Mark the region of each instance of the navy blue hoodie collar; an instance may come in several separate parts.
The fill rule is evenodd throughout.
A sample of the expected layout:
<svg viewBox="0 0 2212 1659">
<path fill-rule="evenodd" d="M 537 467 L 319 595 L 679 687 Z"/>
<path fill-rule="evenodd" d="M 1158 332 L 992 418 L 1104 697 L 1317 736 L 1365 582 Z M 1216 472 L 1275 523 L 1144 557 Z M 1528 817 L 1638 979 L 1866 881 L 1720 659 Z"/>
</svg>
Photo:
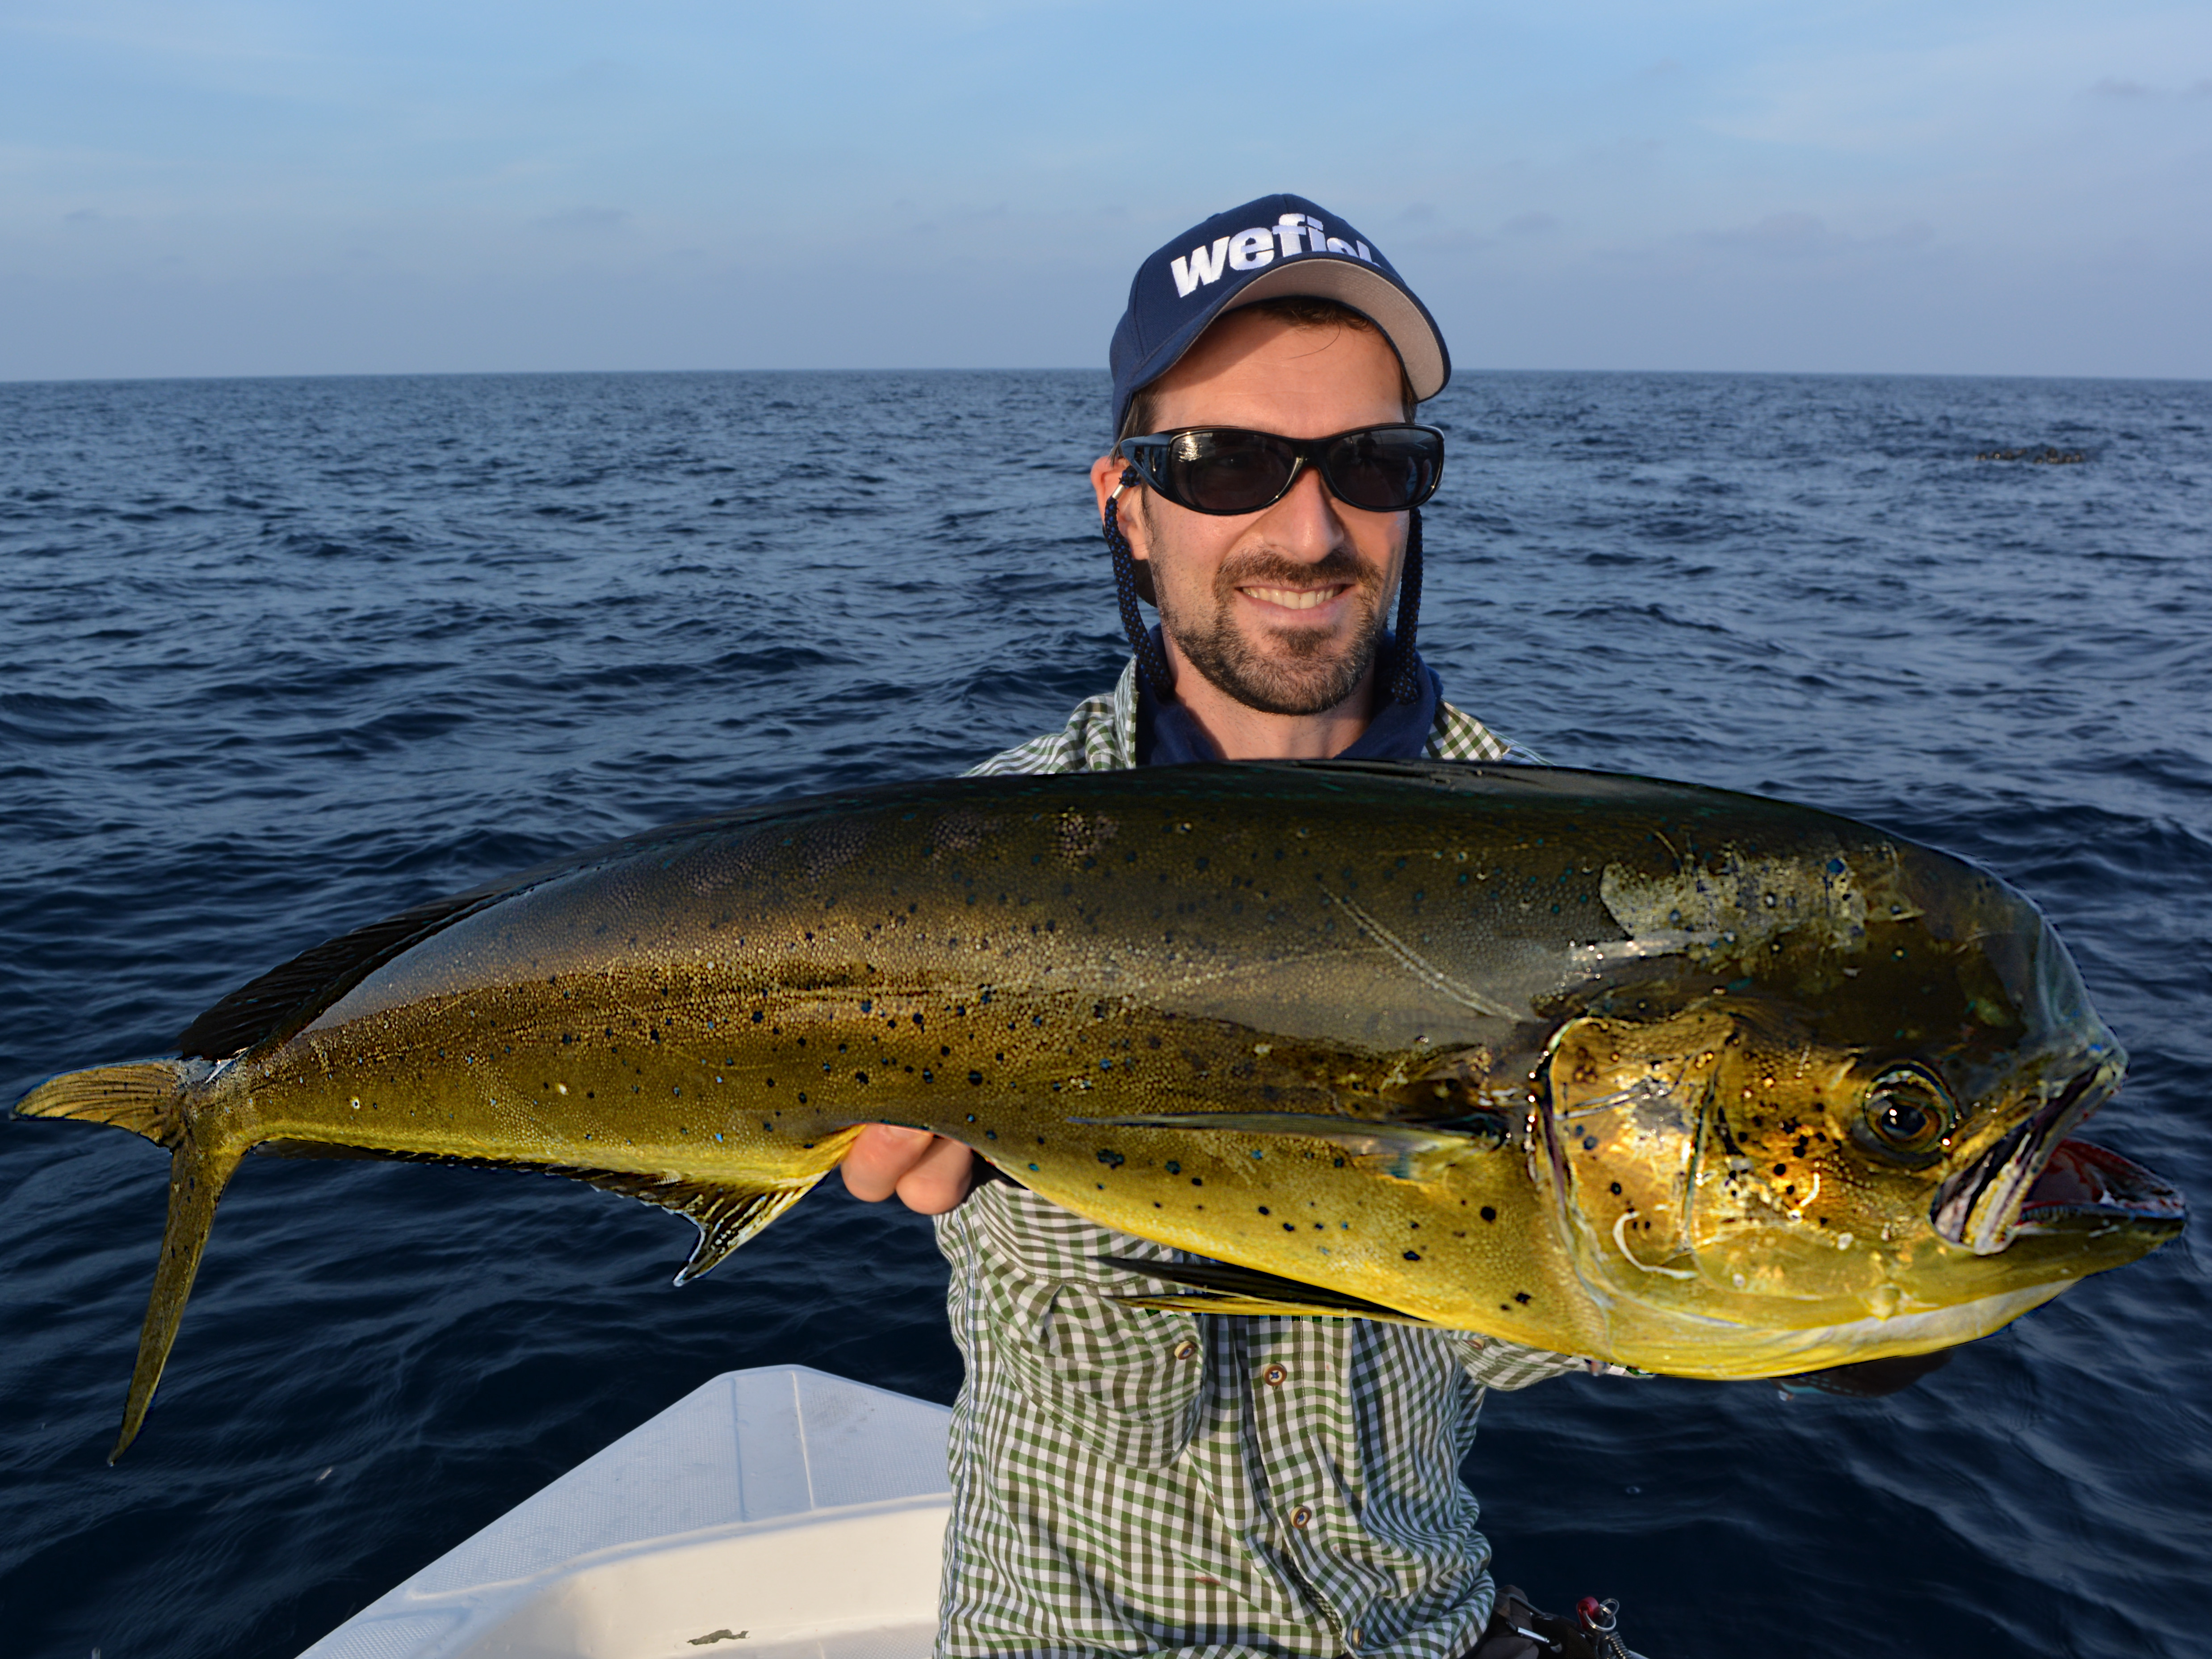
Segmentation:
<svg viewBox="0 0 2212 1659">
<path fill-rule="evenodd" d="M 1419 759 L 1425 754 L 1441 699 L 1440 680 L 1425 664 L 1421 665 L 1422 696 L 1414 702 L 1388 702 L 1358 739 L 1334 757 L 1352 759 Z M 1136 748 L 1139 765 L 1166 765 L 1221 761 L 1222 756 L 1182 703 L 1157 699 L 1141 672 L 1137 677 L 1139 698 L 1136 725 Z M 1383 630 L 1376 660 L 1389 662 L 1395 641 L 1390 631 Z M 1158 626 L 1150 630 L 1156 647 L 1160 641 Z"/>
</svg>

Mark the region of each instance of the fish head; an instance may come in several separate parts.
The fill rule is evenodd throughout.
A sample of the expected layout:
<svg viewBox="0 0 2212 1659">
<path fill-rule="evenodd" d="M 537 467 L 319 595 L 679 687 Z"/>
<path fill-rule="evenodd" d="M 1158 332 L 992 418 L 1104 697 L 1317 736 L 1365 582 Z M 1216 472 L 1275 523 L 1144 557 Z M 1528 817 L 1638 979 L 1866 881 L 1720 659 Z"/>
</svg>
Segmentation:
<svg viewBox="0 0 2212 1659">
<path fill-rule="evenodd" d="M 1665 965 L 1598 994 L 1553 1032 L 1538 1078 L 1544 1157 L 1576 1270 L 1592 1295 L 1627 1322 L 1672 1328 L 1705 1354 L 1705 1374 L 1772 1375 L 1777 1352 L 1800 1352 L 1804 1369 L 1928 1350 L 1986 1334 L 2087 1274 L 2135 1261 L 2182 1230 L 2186 1206 L 2160 1177 L 2073 1133 L 2119 1085 L 2127 1056 L 2095 1011 L 2066 947 L 2030 902 L 1988 873 L 1927 849 L 1892 842 L 1826 860 L 1784 905 L 1771 868 L 1706 905 L 1707 930 L 1684 929 L 1680 893 L 1650 895 L 1684 936 Z"/>
</svg>

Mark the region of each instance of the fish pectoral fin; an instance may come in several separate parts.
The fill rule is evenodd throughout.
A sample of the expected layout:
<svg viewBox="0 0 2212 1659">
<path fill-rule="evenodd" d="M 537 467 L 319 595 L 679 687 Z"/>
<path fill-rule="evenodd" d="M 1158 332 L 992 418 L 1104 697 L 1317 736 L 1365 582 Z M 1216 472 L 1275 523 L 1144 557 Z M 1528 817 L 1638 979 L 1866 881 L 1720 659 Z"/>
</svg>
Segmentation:
<svg viewBox="0 0 2212 1659">
<path fill-rule="evenodd" d="M 1208 1291 L 1194 1291 L 1150 1296 L 1121 1296 L 1113 1298 L 1122 1306 L 1177 1313 L 1266 1316 L 1360 1318 L 1375 1322 L 1431 1328 L 1430 1322 L 1391 1311 L 1371 1311 L 1363 1307 L 1325 1305 L 1282 1302 Z"/>
<path fill-rule="evenodd" d="M 1112 1299 L 1121 1306 L 1174 1313 L 1267 1316 L 1352 1316 L 1339 1310 L 1235 1296 L 1212 1291 L 1190 1291 L 1145 1295 L 1118 1295 Z"/>
<path fill-rule="evenodd" d="M 672 1282 L 681 1286 L 710 1270 L 807 1194 L 821 1178 L 819 1174 L 797 1181 L 759 1187 L 692 1180 L 673 1176 L 563 1169 L 555 1171 L 684 1216 L 699 1229 L 699 1241 Z"/>
<path fill-rule="evenodd" d="M 1198 1113 L 1069 1119 L 1072 1123 L 1100 1127 L 1208 1130 L 1238 1134 L 1308 1138 L 1335 1146 L 1374 1170 L 1402 1180 L 1427 1180 L 1435 1176 L 1437 1159 L 1453 1159 L 1469 1151 L 1486 1150 L 1497 1144 L 1485 1126 L 1473 1132 L 1453 1127 L 1424 1127 L 1306 1113 Z"/>
<path fill-rule="evenodd" d="M 1425 1325 L 1430 1322 L 1377 1303 L 1253 1269 L 1211 1261 L 1170 1262 L 1107 1255 L 1097 1258 L 1103 1263 L 1164 1282 L 1191 1286 L 1189 1291 L 1157 1295 L 1119 1295 L 1114 1298 L 1126 1305 L 1176 1311 L 1306 1316 L 1356 1317 L 1408 1325 Z"/>
</svg>

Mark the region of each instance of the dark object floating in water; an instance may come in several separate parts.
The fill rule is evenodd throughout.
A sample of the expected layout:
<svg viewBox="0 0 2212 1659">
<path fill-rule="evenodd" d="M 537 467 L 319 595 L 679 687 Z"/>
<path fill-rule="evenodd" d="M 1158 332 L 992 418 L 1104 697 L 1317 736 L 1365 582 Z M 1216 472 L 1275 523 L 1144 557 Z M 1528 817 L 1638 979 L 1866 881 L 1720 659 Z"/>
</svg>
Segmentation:
<svg viewBox="0 0 2212 1659">
<path fill-rule="evenodd" d="M 2049 465 L 2074 465 L 2085 463 L 2087 458 L 2085 453 L 2076 450 L 2059 450 L 2048 445 L 2038 449 L 2008 449 L 1991 450 L 1978 453 L 1973 459 L 1982 461 L 2027 461 L 2033 464 Z"/>
</svg>

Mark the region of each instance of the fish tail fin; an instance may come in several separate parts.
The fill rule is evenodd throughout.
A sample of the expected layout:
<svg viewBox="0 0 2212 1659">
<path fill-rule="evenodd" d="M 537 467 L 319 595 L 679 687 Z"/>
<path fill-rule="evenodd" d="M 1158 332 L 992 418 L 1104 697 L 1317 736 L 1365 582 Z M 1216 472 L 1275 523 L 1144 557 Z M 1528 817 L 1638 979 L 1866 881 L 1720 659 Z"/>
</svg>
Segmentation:
<svg viewBox="0 0 2212 1659">
<path fill-rule="evenodd" d="M 119 1437 L 108 1462 L 117 1461 L 139 1431 L 173 1342 L 223 1188 L 247 1147 L 213 1137 L 204 1118 L 196 1121 L 185 1107 L 186 1090 L 207 1070 L 204 1062 L 161 1060 L 94 1068 L 57 1077 L 32 1091 L 14 1109 L 17 1116 L 71 1119 L 124 1127 L 169 1148 L 172 1155 L 167 1212 L 161 1248 Z"/>
<path fill-rule="evenodd" d="M 167 1219 L 153 1287 L 142 1330 L 120 1435 L 108 1458 L 111 1466 L 122 1455 L 139 1431 L 172 1348 L 209 1235 L 219 1198 L 247 1150 L 244 1143 L 204 1146 L 189 1124 L 173 1139 Z"/>
<path fill-rule="evenodd" d="M 35 1088 L 13 1108 L 15 1116 L 67 1119 L 107 1124 L 127 1129 L 164 1146 L 172 1144 L 174 1129 L 181 1122 L 186 1061 L 156 1060 L 92 1068 L 57 1076 Z"/>
</svg>

